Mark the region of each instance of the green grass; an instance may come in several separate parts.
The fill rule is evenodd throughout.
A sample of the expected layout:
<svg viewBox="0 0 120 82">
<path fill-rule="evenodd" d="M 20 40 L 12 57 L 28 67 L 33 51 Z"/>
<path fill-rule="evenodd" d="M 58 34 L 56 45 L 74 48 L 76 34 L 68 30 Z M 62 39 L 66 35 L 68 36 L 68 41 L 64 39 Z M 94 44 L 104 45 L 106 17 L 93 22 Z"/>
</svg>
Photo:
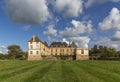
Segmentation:
<svg viewBox="0 0 120 82">
<path fill-rule="evenodd" d="M 0 61 L 0 82 L 120 82 L 120 61 Z"/>
</svg>

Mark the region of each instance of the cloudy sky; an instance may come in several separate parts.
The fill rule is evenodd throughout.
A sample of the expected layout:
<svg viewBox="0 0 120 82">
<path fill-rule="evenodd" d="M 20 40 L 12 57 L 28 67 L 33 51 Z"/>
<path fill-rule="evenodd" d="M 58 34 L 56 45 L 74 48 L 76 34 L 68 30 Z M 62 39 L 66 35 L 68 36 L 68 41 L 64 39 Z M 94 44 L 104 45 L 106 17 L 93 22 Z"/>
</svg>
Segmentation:
<svg viewBox="0 0 120 82">
<path fill-rule="evenodd" d="M 76 42 L 77 45 L 82 48 L 87 48 L 85 47 L 91 48 L 95 44 L 107 46 L 115 48 L 120 51 L 120 0 L 0 0 L 0 29 L 1 27 L 0 34 L 0 54 L 1 52 L 5 52 L 7 51 L 6 47 L 13 44 L 20 45 L 23 50 L 27 52 L 27 41 L 33 36 L 31 35 L 35 35 L 39 36 L 42 41 L 47 41 L 49 45 L 52 41 L 64 41 L 68 43 L 72 41 Z"/>
</svg>

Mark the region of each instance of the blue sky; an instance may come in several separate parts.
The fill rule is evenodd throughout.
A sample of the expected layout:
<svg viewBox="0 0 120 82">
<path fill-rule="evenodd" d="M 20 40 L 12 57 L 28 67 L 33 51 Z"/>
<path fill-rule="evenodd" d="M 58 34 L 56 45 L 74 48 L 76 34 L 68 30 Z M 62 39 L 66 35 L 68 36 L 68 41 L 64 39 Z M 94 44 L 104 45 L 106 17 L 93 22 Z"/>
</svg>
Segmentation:
<svg viewBox="0 0 120 82">
<path fill-rule="evenodd" d="M 82 48 L 91 48 L 94 44 L 103 45 L 110 47 L 117 48 L 115 49 L 120 50 L 120 0 L 0 0 L 0 29 L 1 27 L 0 34 L 0 53 L 8 51 L 6 50 L 7 46 L 15 44 L 20 45 L 23 50 L 27 52 L 27 42 L 30 38 L 31 40 L 32 35 L 37 35 L 43 41 L 47 41 L 49 45 L 52 41 L 64 41 L 68 43 L 72 41 L 76 42 L 77 45 Z"/>
</svg>

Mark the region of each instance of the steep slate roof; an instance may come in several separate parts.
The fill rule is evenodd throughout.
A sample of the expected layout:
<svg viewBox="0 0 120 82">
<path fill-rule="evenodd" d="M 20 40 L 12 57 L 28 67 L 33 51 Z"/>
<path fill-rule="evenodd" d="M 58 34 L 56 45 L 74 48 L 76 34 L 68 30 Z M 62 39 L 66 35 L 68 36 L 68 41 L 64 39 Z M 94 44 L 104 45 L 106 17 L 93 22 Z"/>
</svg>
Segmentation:
<svg viewBox="0 0 120 82">
<path fill-rule="evenodd" d="M 41 41 L 37 36 L 33 36 L 28 42 L 41 42 Z"/>
<path fill-rule="evenodd" d="M 34 35 L 28 42 L 40 42 L 44 44 L 45 46 L 49 47 L 47 43 L 48 42 L 45 42 L 41 41 L 38 37 Z"/>
<path fill-rule="evenodd" d="M 44 41 L 44 43 L 48 48 L 48 45 L 46 41 Z"/>
<path fill-rule="evenodd" d="M 28 42 L 40 42 L 44 44 L 45 46 L 50 47 L 70 47 L 77 48 L 77 44 L 76 46 L 75 42 L 73 42 L 69 45 L 65 42 L 52 42 L 50 46 L 48 46 L 47 42 L 42 42 L 38 37 L 34 35 Z"/>
<path fill-rule="evenodd" d="M 55 42 L 51 43 L 50 47 L 68 47 L 68 44 L 65 42 Z"/>
<path fill-rule="evenodd" d="M 77 48 L 77 44 L 76 46 L 75 42 L 73 42 L 68 46 L 71 47 Z"/>
</svg>

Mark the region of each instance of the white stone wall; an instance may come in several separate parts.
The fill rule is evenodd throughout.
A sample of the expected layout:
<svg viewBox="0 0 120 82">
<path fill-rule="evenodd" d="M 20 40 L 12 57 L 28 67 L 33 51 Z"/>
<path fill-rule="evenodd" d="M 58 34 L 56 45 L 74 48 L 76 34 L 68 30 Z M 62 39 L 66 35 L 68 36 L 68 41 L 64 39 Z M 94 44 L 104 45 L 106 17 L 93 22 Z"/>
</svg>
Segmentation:
<svg viewBox="0 0 120 82">
<path fill-rule="evenodd" d="M 76 50 L 76 54 L 79 55 L 89 55 L 89 51 L 90 50 L 86 49 L 77 48 Z M 83 54 L 82 52 L 83 50 Z"/>
<path fill-rule="evenodd" d="M 84 55 L 89 55 L 89 50 L 87 49 L 84 50 Z"/>
<path fill-rule="evenodd" d="M 28 54 L 30 55 L 40 55 L 40 46 L 40 42 L 31 42 L 33 43 L 29 42 L 28 43 Z M 37 50 L 38 52 L 39 54 L 37 54 Z M 32 54 L 31 53 L 32 51 Z"/>
<path fill-rule="evenodd" d="M 40 42 L 31 42 L 33 43 L 29 42 L 28 43 L 28 48 L 31 49 L 40 49 Z M 32 45 L 33 48 L 31 48 Z"/>
<path fill-rule="evenodd" d="M 40 50 L 29 50 L 28 54 L 29 52 L 29 56 L 30 55 L 40 55 Z M 31 53 L 32 51 L 32 54 Z M 38 51 L 38 54 L 37 53 Z"/>
<path fill-rule="evenodd" d="M 76 52 L 76 54 L 81 54 L 81 49 L 77 49 Z"/>
</svg>

